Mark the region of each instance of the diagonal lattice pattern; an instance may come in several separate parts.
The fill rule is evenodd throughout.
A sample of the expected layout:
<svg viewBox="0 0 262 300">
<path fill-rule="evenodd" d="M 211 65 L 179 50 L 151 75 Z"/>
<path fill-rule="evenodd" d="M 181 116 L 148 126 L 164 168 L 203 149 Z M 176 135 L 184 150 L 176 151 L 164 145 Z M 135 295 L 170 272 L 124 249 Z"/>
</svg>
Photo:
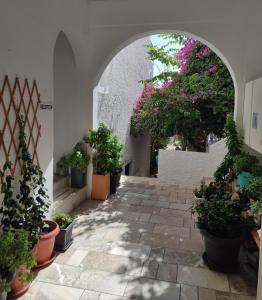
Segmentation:
<svg viewBox="0 0 262 300">
<path fill-rule="evenodd" d="M 18 165 L 21 169 L 21 162 L 18 156 L 18 147 L 19 143 L 18 138 L 19 133 L 18 118 L 20 114 L 24 116 L 25 122 L 25 130 L 27 137 L 27 142 L 28 148 L 32 156 L 33 162 L 39 165 L 39 161 L 37 153 L 37 148 L 40 136 L 41 136 L 41 126 L 38 121 L 37 116 L 40 100 L 40 96 L 35 80 L 31 85 L 27 79 L 21 80 L 17 78 L 12 82 L 6 75 L 2 85 L 0 88 L 0 165 L 2 166 L 5 161 L 11 161 L 17 167 Z"/>
</svg>

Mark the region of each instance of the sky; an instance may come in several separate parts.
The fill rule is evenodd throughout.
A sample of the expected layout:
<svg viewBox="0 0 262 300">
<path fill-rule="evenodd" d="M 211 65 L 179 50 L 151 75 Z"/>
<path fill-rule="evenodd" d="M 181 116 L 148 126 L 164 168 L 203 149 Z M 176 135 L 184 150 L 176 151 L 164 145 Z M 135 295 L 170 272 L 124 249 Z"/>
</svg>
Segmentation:
<svg viewBox="0 0 262 300">
<path fill-rule="evenodd" d="M 158 35 L 153 35 L 149 37 L 153 45 L 157 45 L 161 46 L 165 44 L 166 42 L 167 41 Z M 165 66 L 162 63 L 158 62 L 154 62 L 153 75 L 154 77 L 165 70 Z M 177 49 L 180 49 L 181 47 L 181 45 L 177 44 Z M 175 67 L 174 70 L 176 70 Z"/>
</svg>

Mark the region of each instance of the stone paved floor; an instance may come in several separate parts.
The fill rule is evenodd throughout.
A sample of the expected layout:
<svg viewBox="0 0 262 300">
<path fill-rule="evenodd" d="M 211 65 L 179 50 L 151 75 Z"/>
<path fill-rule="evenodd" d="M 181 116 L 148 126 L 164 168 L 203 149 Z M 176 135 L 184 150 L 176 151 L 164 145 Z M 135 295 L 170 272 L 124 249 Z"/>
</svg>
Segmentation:
<svg viewBox="0 0 262 300">
<path fill-rule="evenodd" d="M 29 291 L 20 299 L 27 300 L 120 300 L 137 299 L 170 300 L 248 300 L 254 299 L 255 291 L 249 287 L 239 275 L 226 275 L 213 272 L 207 269 L 202 261 L 203 243 L 201 236 L 190 214 L 190 206 L 193 200 L 192 189 L 175 186 L 165 186 L 152 179 L 129 177 L 120 187 L 117 194 L 104 202 L 88 201 L 75 212 L 76 224 L 74 232 L 74 242 L 67 252 L 59 255 L 53 264 L 38 273 Z"/>
</svg>

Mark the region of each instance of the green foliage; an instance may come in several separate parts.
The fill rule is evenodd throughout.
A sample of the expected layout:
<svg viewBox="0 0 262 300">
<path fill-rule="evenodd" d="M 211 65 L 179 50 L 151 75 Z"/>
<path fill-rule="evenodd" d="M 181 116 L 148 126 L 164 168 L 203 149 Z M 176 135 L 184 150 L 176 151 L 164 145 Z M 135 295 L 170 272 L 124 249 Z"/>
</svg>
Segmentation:
<svg viewBox="0 0 262 300">
<path fill-rule="evenodd" d="M 58 224 L 61 229 L 66 229 L 73 221 L 73 220 L 70 215 L 65 213 L 58 212 L 53 215 L 53 220 Z"/>
<path fill-rule="evenodd" d="M 234 162 L 233 167 L 234 174 L 238 175 L 242 172 L 248 172 L 254 175 L 257 175 L 257 172 L 259 172 L 259 161 L 257 157 L 245 152 L 242 152 L 242 153 L 238 155 L 234 158 Z"/>
<path fill-rule="evenodd" d="M 10 284 L 8 283 L 6 278 L 0 278 L 0 293 L 9 292 L 10 290 Z"/>
<path fill-rule="evenodd" d="M 14 188 L 13 184 L 14 180 L 14 171 L 11 163 L 7 162 L 0 173 L 2 183 L 1 188 L 1 193 L 5 196 L 0 210 L 0 212 L 2 214 L 1 225 L 6 231 L 10 226 L 15 229 L 20 229 L 22 228 L 29 233 L 29 240 L 31 244 L 31 248 L 33 248 L 37 241 L 45 225 L 44 219 L 49 206 L 47 192 L 45 186 L 45 179 L 42 171 L 39 166 L 33 164 L 32 159 L 27 147 L 26 135 L 24 130 L 25 126 L 24 120 L 22 116 L 20 116 L 18 121 L 19 127 L 19 155 L 22 162 L 21 177 L 19 181 L 19 190 L 16 196 L 14 194 Z"/>
<path fill-rule="evenodd" d="M 36 263 L 35 257 L 32 252 L 30 248 L 30 244 L 28 238 L 28 233 L 22 229 L 18 230 L 14 230 L 10 228 L 6 231 L 3 231 L 0 235 L 0 253 L 3 253 L 0 257 L 0 273 L 1 277 L 0 284 L 0 292 L 9 291 L 9 285 L 6 281 L 7 276 L 11 273 L 15 271 L 20 265 L 25 264 L 28 268 L 32 268 Z M 26 281 L 31 278 L 26 277 L 20 278 Z"/>
<path fill-rule="evenodd" d="M 143 81 L 145 85 L 144 91 L 135 104 L 134 112 L 131 121 L 131 133 L 135 136 L 146 134 L 150 135 L 155 150 L 165 147 L 170 136 L 176 135 L 180 137 L 183 151 L 187 147 L 194 150 L 201 151 L 206 151 L 206 142 L 208 134 L 213 134 L 220 138 L 223 137 L 223 131 L 227 113 L 232 112 L 234 108 L 234 88 L 232 79 L 229 72 L 224 64 L 218 56 L 207 47 L 201 43 L 180 35 L 174 34 L 161 35 L 166 40 L 166 44 L 160 46 L 148 45 L 148 58 L 152 61 L 158 61 L 164 64 L 168 68 L 164 72 L 154 77 Z M 178 44 L 185 45 L 178 51 Z M 179 66 L 179 72 L 172 71 Z"/>
<path fill-rule="evenodd" d="M 67 157 L 65 161 L 66 165 L 72 169 L 76 169 L 85 173 L 88 166 L 90 161 L 90 157 L 87 154 L 84 148 L 84 146 L 82 142 L 80 142 L 75 145 L 75 146 L 72 153 Z"/>
<path fill-rule="evenodd" d="M 233 172 L 233 168 L 235 156 L 239 155 L 241 153 L 242 145 L 243 145 L 242 138 L 239 137 L 238 134 L 235 122 L 232 113 L 231 113 L 227 115 L 225 127 L 224 131 L 225 133 L 226 144 L 228 151 L 224 159 L 217 169 L 214 174 L 214 176 L 217 182 L 221 182 L 225 180 L 231 181 L 234 179 L 235 175 Z"/>
<path fill-rule="evenodd" d="M 192 208 L 192 212 L 197 214 L 197 224 L 200 229 L 204 229 L 211 234 L 217 237 L 224 238 L 232 238 L 241 236 L 248 227 L 254 225 L 254 221 L 253 217 L 246 216 L 243 212 L 249 210 L 249 202 L 245 195 L 246 194 L 239 194 L 239 200 L 231 200 L 231 194 L 226 192 L 223 186 L 212 187 L 212 191 L 206 194 L 205 199 L 200 199 L 196 201 Z"/>
<path fill-rule="evenodd" d="M 248 197 L 254 200 L 256 200 L 262 197 L 262 177 L 258 177 L 260 178 L 254 178 L 250 180 L 248 184 L 244 189 L 247 193 Z"/>
<path fill-rule="evenodd" d="M 93 148 L 94 152 L 92 160 L 93 161 L 94 173 L 104 175 L 122 167 L 123 163 L 122 156 L 123 145 L 119 143 L 118 138 L 111 133 L 113 132 L 102 123 L 100 123 L 97 130 L 89 130 L 87 135 L 84 140 Z"/>
<path fill-rule="evenodd" d="M 193 192 L 194 194 L 197 198 L 201 198 L 205 197 L 205 193 L 207 188 L 206 184 L 203 182 L 202 182 L 199 188 L 195 188 Z"/>
<path fill-rule="evenodd" d="M 248 184 L 244 189 L 251 202 L 251 209 L 253 213 L 261 216 L 262 214 L 262 177 L 257 177 L 259 178 L 254 178 L 250 180 Z"/>
</svg>

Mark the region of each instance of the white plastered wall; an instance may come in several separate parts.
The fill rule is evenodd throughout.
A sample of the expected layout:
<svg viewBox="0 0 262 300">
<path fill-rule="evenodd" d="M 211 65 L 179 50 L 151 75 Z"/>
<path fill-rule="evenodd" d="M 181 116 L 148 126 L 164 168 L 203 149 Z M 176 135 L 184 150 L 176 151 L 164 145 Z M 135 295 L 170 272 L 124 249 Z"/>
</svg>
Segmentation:
<svg viewBox="0 0 262 300">
<path fill-rule="evenodd" d="M 78 90 L 78 96 L 82 102 L 81 115 L 78 116 L 82 123 L 83 130 L 91 127 L 92 119 L 88 105 L 91 101 L 91 93 L 88 92 L 87 57 L 88 59 L 87 34 L 85 30 L 87 26 L 87 5 L 86 1 L 77 1 L 77 3 L 68 0 L 58 1 L 39 1 L 26 0 L 22 1 L 1 1 L 0 17 L 1 21 L 0 32 L 1 41 L 0 50 L 0 81 L 1 85 L 6 73 L 12 81 L 17 75 L 21 80 L 27 77 L 30 82 L 36 80 L 41 97 L 41 101 L 53 104 L 54 94 L 53 79 L 54 81 L 53 66 L 54 47 L 58 35 L 61 30 L 65 32 L 69 39 L 76 56 L 76 67 L 77 79 L 79 83 Z M 53 134 L 54 130 L 53 121 L 53 110 L 39 110 L 38 118 L 41 125 L 41 136 L 38 147 L 38 153 L 41 167 L 47 180 L 46 184 L 51 202 L 52 200 L 53 170 Z"/>
<path fill-rule="evenodd" d="M 133 138 L 130 134 L 130 123 L 133 110 L 133 104 L 141 94 L 144 86 L 140 81 L 144 79 L 151 78 L 153 73 L 153 65 L 151 61 L 146 60 L 147 50 L 146 45 L 151 43 L 149 37 L 135 41 L 120 51 L 112 60 L 107 67 L 94 91 L 94 120 L 97 119 L 97 123 L 102 122 L 112 129 L 124 146 L 124 160 L 126 165 L 131 162 L 132 166 L 129 175 L 138 176 L 149 176 L 150 154 L 150 146 L 148 137 Z"/>
<path fill-rule="evenodd" d="M 262 154 L 262 77 L 246 84 L 246 86 L 244 112 L 243 125 L 244 123 L 244 140 L 247 145 L 258 152 Z M 253 127 L 253 113 L 257 113 L 257 128 Z"/>
<path fill-rule="evenodd" d="M 213 175 L 218 166 L 222 161 L 227 151 L 224 139 L 214 144 L 209 147 L 209 152 L 178 151 L 173 149 L 161 150 L 159 152 L 159 162 L 158 177 L 160 181 L 168 182 L 174 184 L 178 184 L 182 186 L 188 186 L 199 185 L 201 180 L 205 177 L 213 177 Z"/>
</svg>

